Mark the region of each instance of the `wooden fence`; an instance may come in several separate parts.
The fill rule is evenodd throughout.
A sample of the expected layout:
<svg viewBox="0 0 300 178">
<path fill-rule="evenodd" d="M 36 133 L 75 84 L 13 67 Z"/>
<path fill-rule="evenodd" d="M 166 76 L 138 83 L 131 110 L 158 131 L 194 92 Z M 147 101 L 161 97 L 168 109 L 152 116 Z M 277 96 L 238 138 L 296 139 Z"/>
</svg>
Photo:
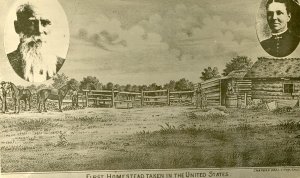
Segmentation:
<svg viewBox="0 0 300 178">
<path fill-rule="evenodd" d="M 79 106 L 90 107 L 96 107 L 125 108 L 142 107 L 148 105 L 195 105 L 195 96 L 194 91 L 173 91 L 171 92 L 168 90 L 142 91 L 143 92 L 122 92 L 114 90 L 84 90 L 78 93 L 78 102 Z M 67 94 L 62 103 L 67 105 L 72 104 L 72 95 Z M 37 97 L 35 93 L 32 96 L 32 101 L 36 104 Z M 12 98 L 9 96 L 7 96 L 7 101 L 12 103 Z M 59 102 L 56 100 L 50 100 L 53 102 Z"/>
<path fill-rule="evenodd" d="M 118 92 L 116 97 L 114 103 L 115 108 L 125 108 L 130 109 L 128 108 L 133 108 L 136 103 L 140 103 L 141 101 L 141 93 L 131 92 Z"/>
<path fill-rule="evenodd" d="M 93 105 L 107 107 L 114 107 L 115 99 L 114 99 L 118 91 L 111 90 L 83 90 L 83 91 L 85 98 L 85 106 L 87 107 L 91 105 L 91 100 Z"/>
<path fill-rule="evenodd" d="M 157 90 L 155 91 L 142 91 L 141 94 L 141 106 L 143 106 L 147 104 L 153 105 L 160 104 L 160 105 L 162 104 L 169 105 L 170 103 L 170 98 L 169 91 L 167 90 Z"/>
<path fill-rule="evenodd" d="M 169 99 L 170 97 L 170 106 L 171 104 L 175 104 L 178 103 L 176 104 L 189 105 L 194 105 L 195 101 L 195 91 L 176 91 L 172 92 L 169 92 L 170 96 Z"/>
<path fill-rule="evenodd" d="M 95 106 L 106 107 L 127 108 L 131 108 L 135 106 L 156 105 L 170 105 L 174 104 L 187 105 L 194 105 L 195 100 L 194 99 L 194 91 L 177 91 L 171 92 L 168 90 L 143 91 L 141 93 L 135 92 L 122 92 L 111 90 L 83 90 L 83 98 L 85 98 L 85 106 L 88 107 L 93 105 Z"/>
</svg>

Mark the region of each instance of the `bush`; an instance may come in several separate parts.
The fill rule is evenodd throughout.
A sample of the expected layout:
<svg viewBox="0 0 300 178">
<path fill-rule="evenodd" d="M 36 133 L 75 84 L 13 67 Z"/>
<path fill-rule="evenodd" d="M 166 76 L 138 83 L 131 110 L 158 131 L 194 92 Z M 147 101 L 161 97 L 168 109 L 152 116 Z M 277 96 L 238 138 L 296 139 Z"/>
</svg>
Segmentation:
<svg viewBox="0 0 300 178">
<path fill-rule="evenodd" d="M 280 124 L 278 126 L 287 130 L 299 130 L 300 128 L 300 122 L 298 121 L 288 120 L 284 120 L 286 121 L 280 121 Z"/>
<path fill-rule="evenodd" d="M 292 109 L 291 107 L 285 106 L 287 107 L 278 108 L 273 111 L 274 114 L 282 114 L 290 112 Z"/>
<path fill-rule="evenodd" d="M 44 119 L 40 119 L 36 120 L 32 119 L 31 120 L 27 120 L 16 123 L 15 126 L 21 130 L 34 130 L 45 129 L 49 129 L 53 127 L 53 126 L 57 126 L 57 125 L 50 123 L 48 120 Z"/>
</svg>

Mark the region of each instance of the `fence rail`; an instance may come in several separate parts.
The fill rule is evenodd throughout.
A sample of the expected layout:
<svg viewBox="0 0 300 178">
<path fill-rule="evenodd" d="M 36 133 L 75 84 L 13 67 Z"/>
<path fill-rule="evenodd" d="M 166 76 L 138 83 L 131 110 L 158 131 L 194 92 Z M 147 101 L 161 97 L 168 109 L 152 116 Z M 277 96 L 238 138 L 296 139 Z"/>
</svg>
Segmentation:
<svg viewBox="0 0 300 178">
<path fill-rule="evenodd" d="M 169 90 L 155 90 L 151 91 L 131 92 L 121 92 L 113 90 L 83 90 L 83 95 L 85 99 L 85 106 L 88 107 L 92 105 L 100 106 L 102 105 L 107 107 L 111 107 L 122 108 L 122 103 L 124 108 L 131 108 L 137 105 L 142 107 L 146 105 L 154 105 L 158 104 L 162 105 L 169 105 L 177 103 L 186 105 L 191 104 L 189 105 L 194 105 L 195 100 L 194 99 L 194 91 L 174 91 L 170 92 Z"/>
</svg>

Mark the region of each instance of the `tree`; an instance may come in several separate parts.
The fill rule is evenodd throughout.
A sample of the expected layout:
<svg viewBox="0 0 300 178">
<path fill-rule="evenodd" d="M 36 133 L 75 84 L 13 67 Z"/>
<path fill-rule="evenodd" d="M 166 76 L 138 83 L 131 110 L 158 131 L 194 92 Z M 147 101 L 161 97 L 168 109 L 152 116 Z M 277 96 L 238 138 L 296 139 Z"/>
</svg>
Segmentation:
<svg viewBox="0 0 300 178">
<path fill-rule="evenodd" d="M 80 87 L 81 91 L 83 89 L 92 90 L 96 90 L 99 83 L 99 81 L 96 77 L 88 76 L 84 78 L 83 79 L 80 83 Z"/>
<path fill-rule="evenodd" d="M 132 86 L 129 84 L 128 83 L 125 87 L 124 91 L 128 92 L 132 91 Z"/>
<path fill-rule="evenodd" d="M 172 79 L 169 83 L 165 84 L 163 88 L 166 89 L 171 90 L 169 91 L 174 91 L 175 90 L 175 86 L 176 82 L 173 80 Z"/>
<path fill-rule="evenodd" d="M 157 90 L 159 90 L 163 88 L 161 86 L 156 84 L 157 83 L 153 83 L 149 85 L 148 88 L 150 91 Z"/>
<path fill-rule="evenodd" d="M 134 86 L 133 84 L 132 89 L 131 91 L 135 92 L 139 92 L 139 86 L 135 85 Z"/>
<path fill-rule="evenodd" d="M 108 82 L 105 87 L 106 90 L 112 90 L 114 86 L 112 82 Z"/>
<path fill-rule="evenodd" d="M 114 87 L 115 90 L 120 91 L 121 91 L 121 86 L 119 84 L 115 84 Z"/>
<path fill-rule="evenodd" d="M 63 86 L 63 85 L 67 84 L 68 78 L 64 73 L 60 74 L 58 72 L 53 78 L 53 82 L 52 86 L 57 89 Z"/>
<path fill-rule="evenodd" d="M 127 86 L 122 85 L 120 86 L 119 87 L 119 91 L 125 91 L 125 87 Z"/>
<path fill-rule="evenodd" d="M 95 87 L 96 87 L 96 90 L 102 90 L 104 86 L 103 85 L 103 84 L 99 82 L 100 83 L 97 83 Z"/>
<path fill-rule="evenodd" d="M 204 81 L 214 78 L 216 78 L 220 77 L 218 70 L 217 66 L 216 68 L 215 66 L 213 69 L 210 67 L 207 68 L 205 68 L 203 73 L 202 71 L 202 76 L 199 77 Z"/>
<path fill-rule="evenodd" d="M 226 67 L 223 71 L 223 75 L 226 76 L 231 72 L 235 70 L 241 70 L 245 69 L 246 70 L 250 69 L 253 63 L 252 63 L 251 59 L 246 56 L 236 56 L 238 57 L 234 57 L 230 62 L 226 63 Z"/>
<path fill-rule="evenodd" d="M 138 85 L 139 91 L 144 91 L 148 90 L 148 89 L 147 85 L 140 85 L 139 87 Z"/>
<path fill-rule="evenodd" d="M 191 82 L 188 80 L 184 78 L 180 79 L 180 80 L 175 82 L 175 87 L 173 88 L 177 91 L 184 91 L 191 90 L 193 89 L 193 85 L 192 82 Z"/>
<path fill-rule="evenodd" d="M 73 86 L 76 90 L 79 90 L 80 83 L 75 79 L 73 78 L 69 80 L 68 83 Z"/>
</svg>

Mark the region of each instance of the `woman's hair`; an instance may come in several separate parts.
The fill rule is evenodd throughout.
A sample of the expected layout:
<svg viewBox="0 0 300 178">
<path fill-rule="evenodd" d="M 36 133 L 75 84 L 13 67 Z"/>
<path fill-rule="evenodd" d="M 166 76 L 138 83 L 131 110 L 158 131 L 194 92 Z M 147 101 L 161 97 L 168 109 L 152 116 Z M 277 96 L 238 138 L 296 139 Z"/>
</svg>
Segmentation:
<svg viewBox="0 0 300 178">
<path fill-rule="evenodd" d="M 266 4 L 266 8 L 268 8 L 269 5 L 274 2 L 281 3 L 285 4 L 287 12 L 287 13 L 291 13 L 291 7 L 290 3 L 291 5 L 290 0 L 268 0 Z"/>
</svg>

